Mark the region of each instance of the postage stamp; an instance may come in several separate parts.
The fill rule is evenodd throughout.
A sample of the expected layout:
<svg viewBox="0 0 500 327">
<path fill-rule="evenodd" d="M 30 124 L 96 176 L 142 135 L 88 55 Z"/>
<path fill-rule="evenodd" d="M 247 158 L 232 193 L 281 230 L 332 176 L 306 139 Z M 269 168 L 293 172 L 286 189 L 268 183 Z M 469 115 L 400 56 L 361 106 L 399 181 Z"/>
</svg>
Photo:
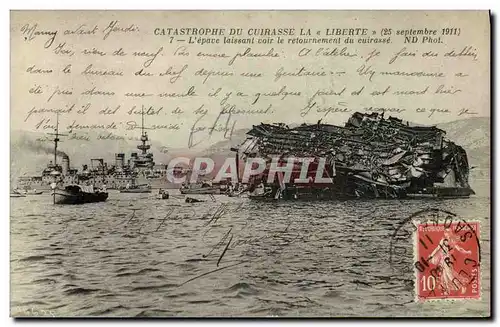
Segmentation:
<svg viewBox="0 0 500 327">
<path fill-rule="evenodd" d="M 480 299 L 480 271 L 479 222 L 452 221 L 451 219 L 439 224 L 425 223 L 419 223 L 415 232 L 415 250 L 416 301 L 447 299 Z"/>
</svg>

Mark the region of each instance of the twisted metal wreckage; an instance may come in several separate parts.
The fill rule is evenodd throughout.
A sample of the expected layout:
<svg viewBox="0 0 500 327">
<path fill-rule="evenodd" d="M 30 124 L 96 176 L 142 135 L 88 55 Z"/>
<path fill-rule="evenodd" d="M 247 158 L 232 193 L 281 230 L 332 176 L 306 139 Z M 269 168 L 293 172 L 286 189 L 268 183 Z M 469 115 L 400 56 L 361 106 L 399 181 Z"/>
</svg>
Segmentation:
<svg viewBox="0 0 500 327">
<path fill-rule="evenodd" d="M 295 128 L 290 128 L 284 124 L 261 124 L 252 128 L 248 133 L 249 137 L 237 150 L 244 160 L 254 157 L 262 157 L 266 159 L 267 167 L 262 173 L 251 177 L 248 188 L 251 198 L 267 200 L 282 199 L 331 199 L 354 198 L 401 198 L 426 196 L 435 197 L 466 197 L 475 193 L 468 184 L 469 167 L 466 151 L 461 147 L 444 138 L 445 132 L 435 127 L 412 126 L 395 117 L 384 118 L 384 114 L 373 113 L 367 114 L 355 112 L 343 127 L 318 123 L 310 125 L 304 124 Z M 310 183 L 294 183 L 300 175 L 301 165 L 294 165 L 289 183 L 283 182 L 283 174 L 276 174 L 272 183 L 267 180 L 271 161 L 277 155 L 283 163 L 290 157 L 315 157 L 306 173 Z M 319 183 L 312 181 L 319 166 L 324 170 L 323 176 L 332 178 L 328 183 Z M 323 168 L 318 158 L 327 158 Z"/>
</svg>

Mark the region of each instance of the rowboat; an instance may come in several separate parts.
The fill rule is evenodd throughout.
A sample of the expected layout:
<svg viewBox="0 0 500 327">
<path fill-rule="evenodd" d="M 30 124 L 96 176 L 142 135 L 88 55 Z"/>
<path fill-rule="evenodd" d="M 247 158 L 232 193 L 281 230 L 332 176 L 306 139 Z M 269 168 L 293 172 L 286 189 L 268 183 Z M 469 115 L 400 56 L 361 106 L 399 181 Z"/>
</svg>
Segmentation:
<svg viewBox="0 0 500 327">
<path fill-rule="evenodd" d="M 135 185 L 127 187 L 120 189 L 120 193 L 151 193 L 151 186 L 148 184 L 142 184 L 138 185 Z"/>
</svg>

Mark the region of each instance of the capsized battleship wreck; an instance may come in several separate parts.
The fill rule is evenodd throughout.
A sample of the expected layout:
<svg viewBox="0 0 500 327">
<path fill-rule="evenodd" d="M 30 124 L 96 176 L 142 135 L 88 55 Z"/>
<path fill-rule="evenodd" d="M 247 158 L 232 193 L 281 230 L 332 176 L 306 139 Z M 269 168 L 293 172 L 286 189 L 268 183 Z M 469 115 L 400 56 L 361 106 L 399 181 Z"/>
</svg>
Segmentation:
<svg viewBox="0 0 500 327">
<path fill-rule="evenodd" d="M 284 124 L 262 124 L 255 126 L 247 133 L 248 137 L 244 143 L 239 146 L 238 151 L 243 160 L 254 157 L 265 158 L 267 164 L 266 169 L 259 175 L 251 176 L 249 183 L 250 198 L 264 200 L 287 199 L 403 198 L 420 197 L 466 197 L 475 194 L 468 183 L 469 167 L 466 150 L 445 138 L 446 132 L 433 126 L 413 126 L 395 117 L 384 118 L 384 114 L 375 113 L 367 114 L 355 112 L 343 127 L 319 123 L 290 128 Z M 286 162 L 288 158 L 314 158 L 307 171 L 308 183 L 295 183 L 301 172 L 301 165 L 293 166 L 290 179 L 285 183 L 282 174 L 276 174 L 268 181 L 270 164 L 273 157 L 279 157 L 279 162 Z M 319 167 L 323 168 L 322 177 L 329 177 L 329 182 L 316 182 L 314 178 Z M 322 157 L 324 164 L 319 164 Z"/>
</svg>

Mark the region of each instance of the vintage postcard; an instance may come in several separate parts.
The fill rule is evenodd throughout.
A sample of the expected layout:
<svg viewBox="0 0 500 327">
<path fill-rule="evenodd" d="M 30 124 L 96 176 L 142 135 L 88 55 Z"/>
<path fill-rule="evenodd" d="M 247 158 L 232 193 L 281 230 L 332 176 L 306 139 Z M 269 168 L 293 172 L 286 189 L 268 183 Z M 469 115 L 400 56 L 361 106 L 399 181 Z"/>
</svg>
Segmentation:
<svg viewBox="0 0 500 327">
<path fill-rule="evenodd" d="M 10 309 L 12 317 L 388 317 L 491 317 L 490 165 L 490 13 L 486 11 L 11 11 L 11 32 Z"/>
</svg>

